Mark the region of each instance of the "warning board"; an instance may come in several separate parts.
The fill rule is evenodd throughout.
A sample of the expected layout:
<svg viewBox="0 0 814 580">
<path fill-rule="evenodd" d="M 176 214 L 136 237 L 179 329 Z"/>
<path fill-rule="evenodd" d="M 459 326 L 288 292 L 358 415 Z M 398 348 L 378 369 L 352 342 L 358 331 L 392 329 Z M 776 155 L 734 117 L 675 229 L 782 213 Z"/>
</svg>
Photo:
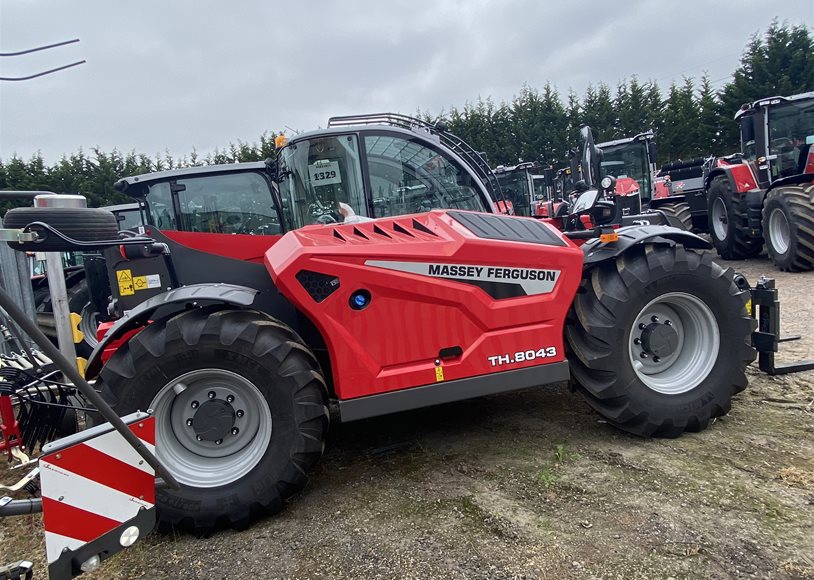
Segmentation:
<svg viewBox="0 0 814 580">
<path fill-rule="evenodd" d="M 130 269 L 116 271 L 119 292 L 120 296 L 127 296 L 132 295 L 135 293 L 131 271 Z"/>
<path fill-rule="evenodd" d="M 444 381 L 444 377 L 443 368 L 439 366 L 435 368 L 436 376 L 436 380 L 437 382 Z"/>
<path fill-rule="evenodd" d="M 137 276 L 133 278 L 133 285 L 136 291 L 156 288 L 160 288 L 160 277 L 157 273 L 153 275 Z"/>
</svg>

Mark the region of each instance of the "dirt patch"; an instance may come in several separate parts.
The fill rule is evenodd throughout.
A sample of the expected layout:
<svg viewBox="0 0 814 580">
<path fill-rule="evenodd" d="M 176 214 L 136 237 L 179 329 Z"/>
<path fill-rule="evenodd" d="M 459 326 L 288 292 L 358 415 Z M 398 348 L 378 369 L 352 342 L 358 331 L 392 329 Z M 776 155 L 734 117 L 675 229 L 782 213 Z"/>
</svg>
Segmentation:
<svg viewBox="0 0 814 580">
<path fill-rule="evenodd" d="M 736 398 L 730 414 L 717 420 L 707 431 L 673 440 L 642 440 L 612 429 L 577 396 L 561 386 L 487 398 L 334 427 L 326 451 L 307 488 L 279 516 L 262 520 L 245 532 L 224 531 L 205 539 L 155 534 L 109 562 L 94 578 L 211 578 L 244 577 L 281 578 L 776 578 L 814 578 L 814 372 L 772 377 L 750 369 L 750 388 Z M 783 308 L 783 332 L 806 334 L 814 317 L 809 289 L 814 283 L 814 273 L 782 274 L 763 259 L 732 264 L 754 284 L 761 272 L 777 277 Z M 16 519 L 1 532 L 5 560 L 43 552 L 37 518 Z M 814 356 L 814 334 L 782 345 L 781 361 Z"/>
</svg>

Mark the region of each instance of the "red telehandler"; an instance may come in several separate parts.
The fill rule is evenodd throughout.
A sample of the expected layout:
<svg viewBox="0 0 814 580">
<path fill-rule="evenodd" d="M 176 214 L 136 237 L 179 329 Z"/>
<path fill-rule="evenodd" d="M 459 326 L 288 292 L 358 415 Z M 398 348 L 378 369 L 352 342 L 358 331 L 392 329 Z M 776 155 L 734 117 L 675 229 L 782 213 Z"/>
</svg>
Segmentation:
<svg viewBox="0 0 814 580">
<path fill-rule="evenodd" d="M 752 290 L 744 277 L 713 262 L 709 243 L 687 231 L 655 224 L 610 228 L 616 209 L 594 185 L 599 174 L 597 150 L 589 138 L 583 144 L 588 186 L 556 228 L 546 220 L 472 211 L 474 202 L 495 208 L 484 183 L 492 182 L 457 139 L 444 130 L 405 117 L 376 115 L 334 119 L 326 130 L 297 137 L 273 161 L 245 170 L 212 167 L 211 174 L 222 178 L 215 191 L 181 173 L 128 178 L 119 188 L 132 195 L 147 213 L 147 225 L 120 244 L 99 241 L 116 235 L 115 218 L 104 210 L 15 209 L 6 216 L 37 239 L 15 246 L 23 250 L 106 246 L 103 265 L 111 296 L 105 309 L 114 318 L 88 362 L 87 376 L 117 413 L 152 408 L 155 416 L 157 453 L 181 488 L 156 490 L 159 524 L 204 533 L 221 526 L 245 527 L 256 517 L 281 510 L 284 500 L 306 485 L 308 471 L 320 458 L 330 422 L 344 422 L 568 380 L 609 423 L 636 435 L 674 437 L 706 428 L 714 418 L 728 412 L 734 395 L 748 385 L 745 370 L 760 351 L 761 369 L 782 373 L 814 367 L 814 362 L 780 368 L 772 359 L 779 339 L 777 298 L 772 281 L 762 281 Z M 50 223 L 77 224 L 71 240 Z M 407 215 L 402 208 L 431 209 Z"/>
</svg>

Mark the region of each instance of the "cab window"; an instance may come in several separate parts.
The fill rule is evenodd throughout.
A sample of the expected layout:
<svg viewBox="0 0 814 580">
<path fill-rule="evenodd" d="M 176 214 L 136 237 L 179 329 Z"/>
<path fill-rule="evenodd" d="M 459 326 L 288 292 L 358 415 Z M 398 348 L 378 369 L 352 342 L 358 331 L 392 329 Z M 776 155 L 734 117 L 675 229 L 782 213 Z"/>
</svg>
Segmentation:
<svg viewBox="0 0 814 580">
<path fill-rule="evenodd" d="M 282 153 L 282 177 L 279 184 L 284 214 L 293 227 L 317 224 L 339 223 L 351 215 L 367 216 L 367 211 L 363 186 L 358 141 L 356 135 L 338 135 L 298 141 L 287 146 Z"/>
<path fill-rule="evenodd" d="M 433 149 L 414 139 L 390 135 L 367 135 L 364 140 L 374 213 L 376 217 L 394 216 L 427 211 L 436 208 L 487 211 L 479 189 L 471 176 L 456 161 L 440 151 Z"/>
<path fill-rule="evenodd" d="M 160 229 L 174 229 L 191 232 L 230 234 L 273 235 L 282 233 L 280 223 L 268 182 L 259 173 L 245 172 L 178 179 L 173 182 L 156 184 L 150 188 L 147 201 L 153 223 Z M 171 188 L 176 191 L 180 214 L 174 217 L 171 195 Z"/>
<path fill-rule="evenodd" d="M 146 199 L 148 218 L 149 223 L 155 226 L 160 230 L 178 230 L 173 207 L 170 184 L 166 182 L 160 182 L 150 185 L 148 194 L 145 199 Z"/>
</svg>

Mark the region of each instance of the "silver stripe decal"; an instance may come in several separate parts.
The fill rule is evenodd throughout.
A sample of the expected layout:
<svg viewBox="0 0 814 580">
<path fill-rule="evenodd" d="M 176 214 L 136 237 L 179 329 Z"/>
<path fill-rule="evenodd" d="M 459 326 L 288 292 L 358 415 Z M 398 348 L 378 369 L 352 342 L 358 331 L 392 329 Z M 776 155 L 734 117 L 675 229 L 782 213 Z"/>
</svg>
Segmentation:
<svg viewBox="0 0 814 580">
<path fill-rule="evenodd" d="M 439 278 L 477 281 L 520 285 L 527 295 L 535 295 L 551 293 L 555 287 L 560 274 L 558 270 L 510 267 L 493 265 L 484 265 L 395 261 L 367 260 L 365 265 Z"/>
</svg>

